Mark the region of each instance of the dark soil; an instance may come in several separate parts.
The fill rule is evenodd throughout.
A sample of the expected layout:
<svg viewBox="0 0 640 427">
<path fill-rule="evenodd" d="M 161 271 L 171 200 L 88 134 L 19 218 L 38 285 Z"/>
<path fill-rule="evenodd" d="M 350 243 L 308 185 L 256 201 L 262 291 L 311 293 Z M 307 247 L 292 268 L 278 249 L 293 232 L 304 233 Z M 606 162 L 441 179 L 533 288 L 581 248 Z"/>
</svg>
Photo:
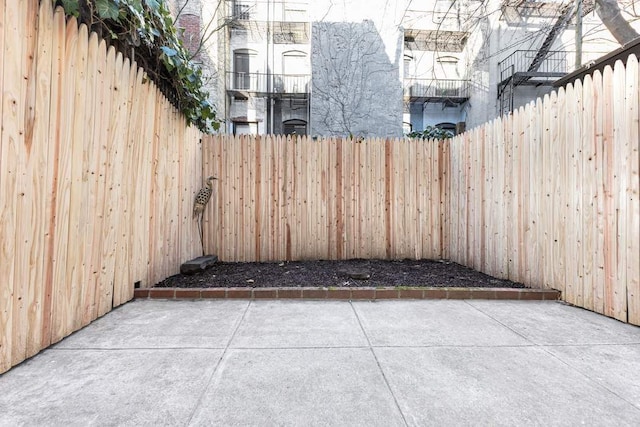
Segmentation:
<svg viewBox="0 0 640 427">
<path fill-rule="evenodd" d="M 395 286 L 430 287 L 497 287 L 524 288 L 522 284 L 495 278 L 452 262 L 441 260 L 402 260 L 394 261 L 372 260 L 349 260 L 345 261 L 302 261 L 274 263 L 234 263 L 220 262 L 204 272 L 193 275 L 174 275 L 155 285 L 157 287 L 205 288 L 228 287 L 356 287 L 361 286 L 372 287 Z"/>
</svg>

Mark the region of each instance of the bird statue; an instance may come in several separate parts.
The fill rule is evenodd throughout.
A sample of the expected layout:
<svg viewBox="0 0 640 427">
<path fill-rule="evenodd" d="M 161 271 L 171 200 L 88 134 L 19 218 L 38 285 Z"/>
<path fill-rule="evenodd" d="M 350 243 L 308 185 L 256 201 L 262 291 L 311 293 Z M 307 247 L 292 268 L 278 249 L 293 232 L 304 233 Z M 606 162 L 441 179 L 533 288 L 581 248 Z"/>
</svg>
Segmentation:
<svg viewBox="0 0 640 427">
<path fill-rule="evenodd" d="M 205 187 L 201 188 L 197 194 L 195 200 L 194 204 L 193 213 L 194 218 L 199 215 L 203 214 L 206 205 L 210 199 L 213 191 L 212 188 L 212 181 L 218 179 L 212 176 L 209 176 L 206 181 Z"/>
<path fill-rule="evenodd" d="M 203 215 L 204 210 L 212 195 L 213 191 L 212 186 L 213 180 L 218 179 L 210 175 L 206 180 L 205 186 L 199 190 L 197 194 L 194 202 L 193 213 L 194 218 L 198 218 L 198 225 L 203 257 L 205 253 L 204 248 L 202 223 Z"/>
</svg>

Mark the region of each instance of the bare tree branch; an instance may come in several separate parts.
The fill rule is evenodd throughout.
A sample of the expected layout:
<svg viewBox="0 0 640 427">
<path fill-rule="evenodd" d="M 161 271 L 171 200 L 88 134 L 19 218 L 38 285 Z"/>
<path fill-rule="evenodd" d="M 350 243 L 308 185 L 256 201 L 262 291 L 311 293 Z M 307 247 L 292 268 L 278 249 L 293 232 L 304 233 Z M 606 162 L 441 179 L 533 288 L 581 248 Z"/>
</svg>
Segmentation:
<svg viewBox="0 0 640 427">
<path fill-rule="evenodd" d="M 624 46 L 626 44 L 640 36 L 630 24 L 624 18 L 621 13 L 617 0 L 596 0 L 596 12 L 609 31 L 620 44 Z"/>
</svg>

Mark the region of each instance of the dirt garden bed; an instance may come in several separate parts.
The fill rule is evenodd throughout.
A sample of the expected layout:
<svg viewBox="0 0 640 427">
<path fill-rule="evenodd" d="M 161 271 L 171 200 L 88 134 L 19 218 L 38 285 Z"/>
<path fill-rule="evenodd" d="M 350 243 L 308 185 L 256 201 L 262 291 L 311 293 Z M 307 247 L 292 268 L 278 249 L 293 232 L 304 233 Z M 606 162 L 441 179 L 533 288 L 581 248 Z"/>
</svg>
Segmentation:
<svg viewBox="0 0 640 427">
<path fill-rule="evenodd" d="M 372 260 L 348 260 L 346 261 L 305 261 L 262 263 L 237 263 L 219 262 L 206 271 L 192 275 L 174 275 L 155 285 L 155 287 L 184 288 L 269 287 L 400 287 L 449 287 L 524 288 L 524 285 L 507 280 L 501 280 L 452 262 L 443 260 L 402 260 L 394 261 Z"/>
</svg>

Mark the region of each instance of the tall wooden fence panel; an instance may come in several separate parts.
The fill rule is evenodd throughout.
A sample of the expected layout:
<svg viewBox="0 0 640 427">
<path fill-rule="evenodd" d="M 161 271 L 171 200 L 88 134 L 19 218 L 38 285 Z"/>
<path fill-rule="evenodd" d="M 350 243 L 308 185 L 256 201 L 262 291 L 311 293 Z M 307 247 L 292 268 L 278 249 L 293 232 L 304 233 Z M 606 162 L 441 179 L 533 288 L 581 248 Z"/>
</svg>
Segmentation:
<svg viewBox="0 0 640 427">
<path fill-rule="evenodd" d="M 110 48 L 73 19 L 66 22 L 62 10 L 52 11 L 50 1 L 1 1 L 0 7 L 0 84 L 2 119 L 0 158 L 0 373 L 132 298 L 135 282 L 147 287 L 178 271 L 180 263 L 201 253 L 196 223 L 191 219 L 192 197 L 201 185 L 201 160 L 200 131 L 187 127 L 185 121 L 151 83 L 146 80 L 143 71 Z"/>
<path fill-rule="evenodd" d="M 443 143 L 373 139 L 365 140 L 328 139 L 316 141 L 309 138 L 229 136 L 214 136 L 203 139 L 204 176 L 216 176 L 213 199 L 204 214 L 205 248 L 225 261 L 260 261 L 320 259 L 381 258 L 442 258 L 443 234 L 445 216 L 442 191 L 447 191 L 443 181 L 445 152 Z"/>
<path fill-rule="evenodd" d="M 615 65 L 555 92 L 513 113 L 450 140 L 451 159 L 447 167 L 451 176 L 448 201 L 450 222 L 447 256 L 453 260 L 490 274 L 520 282 L 531 287 L 549 287 L 561 290 L 563 299 L 570 303 L 640 326 L 640 206 L 639 103 L 638 60 L 631 55 L 625 67 L 619 60 Z"/>
</svg>

